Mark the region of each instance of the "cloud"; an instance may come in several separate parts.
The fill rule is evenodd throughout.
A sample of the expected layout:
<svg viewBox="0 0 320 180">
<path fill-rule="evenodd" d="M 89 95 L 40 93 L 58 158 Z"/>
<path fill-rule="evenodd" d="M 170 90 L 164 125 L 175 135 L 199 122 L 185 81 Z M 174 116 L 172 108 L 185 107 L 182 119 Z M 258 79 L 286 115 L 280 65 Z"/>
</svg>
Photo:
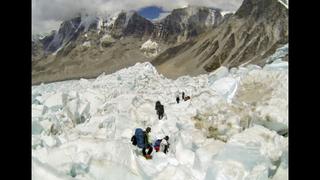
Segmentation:
<svg viewBox="0 0 320 180">
<path fill-rule="evenodd" d="M 49 33 L 53 30 L 57 30 L 57 29 L 60 25 L 62 22 L 63 21 L 55 20 L 47 20 L 43 21 L 36 21 L 32 22 L 32 30 L 33 34 L 39 34 L 37 33 L 44 34 L 42 33 L 46 34 Z"/>
<path fill-rule="evenodd" d="M 164 18 L 170 14 L 170 12 L 164 12 L 160 13 L 158 17 L 152 20 L 154 21 L 158 21 Z"/>
<path fill-rule="evenodd" d="M 57 29 L 62 21 L 69 19 L 73 17 L 82 10 L 90 14 L 104 15 L 117 12 L 123 10 L 138 10 L 141 8 L 148 6 L 157 6 L 162 7 L 164 11 L 170 11 L 176 8 L 180 8 L 189 5 L 193 5 L 214 7 L 229 11 L 236 11 L 241 4 L 242 0 L 120 0 L 55 0 L 32 0 L 32 28 L 33 32 L 41 33 L 49 31 L 53 29 Z"/>
</svg>

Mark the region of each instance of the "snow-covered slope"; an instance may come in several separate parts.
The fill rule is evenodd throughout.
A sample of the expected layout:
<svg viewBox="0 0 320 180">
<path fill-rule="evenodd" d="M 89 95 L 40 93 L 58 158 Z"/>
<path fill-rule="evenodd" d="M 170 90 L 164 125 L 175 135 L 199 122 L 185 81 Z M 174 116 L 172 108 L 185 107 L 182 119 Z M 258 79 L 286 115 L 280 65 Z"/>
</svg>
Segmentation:
<svg viewBox="0 0 320 180">
<path fill-rule="evenodd" d="M 288 129 L 288 102 L 287 98 L 288 78 L 288 62 L 276 61 L 263 68 L 253 65 L 228 70 L 225 66 L 207 75 L 202 75 L 195 77 L 184 76 L 174 80 L 168 79 L 158 73 L 150 63 L 139 63 L 129 68 L 120 70 L 110 75 L 101 75 L 96 79 L 85 79 L 32 86 L 32 176 L 34 180 L 43 179 L 102 179 L 202 179 L 266 179 L 274 177 L 280 179 L 287 177 L 287 162 L 288 138 L 277 134 Z M 131 144 L 130 139 L 136 127 L 144 128 L 148 126 L 152 128 L 151 134 L 153 141 L 168 134 L 171 146 L 168 154 L 153 152 L 153 160 L 147 160 L 141 155 L 141 151 Z M 154 106 L 158 99 L 164 105 L 165 113 L 164 119 L 158 121 Z M 183 91 L 192 99 L 177 104 L 174 98 Z"/>
</svg>

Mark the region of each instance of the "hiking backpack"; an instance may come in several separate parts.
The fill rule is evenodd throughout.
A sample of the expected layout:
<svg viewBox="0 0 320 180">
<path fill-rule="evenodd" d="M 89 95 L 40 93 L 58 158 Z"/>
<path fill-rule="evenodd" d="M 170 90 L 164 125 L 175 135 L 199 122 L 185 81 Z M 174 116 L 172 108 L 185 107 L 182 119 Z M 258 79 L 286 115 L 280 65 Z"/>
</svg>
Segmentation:
<svg viewBox="0 0 320 180">
<path fill-rule="evenodd" d="M 135 135 L 136 143 L 139 148 L 144 148 L 145 146 L 144 137 L 144 133 L 142 129 L 141 128 L 137 128 L 135 131 Z"/>
<path fill-rule="evenodd" d="M 155 147 L 156 147 L 160 146 L 162 139 L 159 139 L 155 141 L 154 146 Z"/>
<path fill-rule="evenodd" d="M 137 143 L 135 135 L 133 135 L 131 139 L 131 141 L 133 145 L 137 145 Z"/>
</svg>

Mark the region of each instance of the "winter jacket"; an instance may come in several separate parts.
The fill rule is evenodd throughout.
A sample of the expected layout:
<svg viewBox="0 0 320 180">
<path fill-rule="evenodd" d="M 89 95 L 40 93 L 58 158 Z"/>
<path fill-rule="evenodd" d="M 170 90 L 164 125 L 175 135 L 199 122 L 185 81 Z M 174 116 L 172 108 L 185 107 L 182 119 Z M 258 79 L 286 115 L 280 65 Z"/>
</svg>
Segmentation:
<svg viewBox="0 0 320 180">
<path fill-rule="evenodd" d="M 144 141 L 146 146 L 150 145 L 151 147 L 152 143 L 151 138 L 150 136 L 150 133 L 146 133 L 144 130 Z"/>
<path fill-rule="evenodd" d="M 165 146 L 168 146 L 170 144 L 165 140 L 167 139 L 162 139 L 161 143 L 160 144 L 160 151 L 163 152 L 164 152 Z"/>
<path fill-rule="evenodd" d="M 155 106 L 155 110 L 159 111 L 157 110 L 160 108 L 161 104 L 159 101 L 158 101 L 157 101 Z"/>
<path fill-rule="evenodd" d="M 164 106 L 162 105 L 160 105 L 159 110 L 158 109 L 159 113 L 164 113 Z"/>
</svg>

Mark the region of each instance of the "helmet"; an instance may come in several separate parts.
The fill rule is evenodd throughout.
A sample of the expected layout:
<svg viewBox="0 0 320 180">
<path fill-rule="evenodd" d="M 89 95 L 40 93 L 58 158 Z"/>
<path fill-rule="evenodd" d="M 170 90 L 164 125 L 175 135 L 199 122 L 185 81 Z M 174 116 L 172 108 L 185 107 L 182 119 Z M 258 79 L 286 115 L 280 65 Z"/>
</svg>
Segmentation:
<svg viewBox="0 0 320 180">
<path fill-rule="evenodd" d="M 149 127 L 147 127 L 146 129 L 146 133 L 147 131 L 148 133 L 151 132 L 151 128 Z"/>
<path fill-rule="evenodd" d="M 170 139 L 168 138 L 170 137 L 166 136 L 163 138 L 168 141 Z"/>
</svg>

